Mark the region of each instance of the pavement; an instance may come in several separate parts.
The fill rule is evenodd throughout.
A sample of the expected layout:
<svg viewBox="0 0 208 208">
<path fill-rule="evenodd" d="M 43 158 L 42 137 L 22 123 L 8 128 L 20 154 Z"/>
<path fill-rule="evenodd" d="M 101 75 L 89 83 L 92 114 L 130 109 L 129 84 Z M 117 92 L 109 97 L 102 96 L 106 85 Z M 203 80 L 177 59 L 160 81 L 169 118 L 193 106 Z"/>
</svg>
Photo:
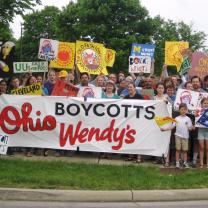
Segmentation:
<svg viewBox="0 0 208 208">
<path fill-rule="evenodd" d="M 177 201 L 204 200 L 208 200 L 208 189 L 186 189 L 188 190 L 183 189 L 177 190 L 139 190 L 109 191 L 75 190 L 60 190 L 38 189 L 27 189 L 5 188 L 0 188 L 0 200 L 4 200 L 8 201 L 12 200 L 19 201 L 48 201 L 53 202 L 51 201 L 60 202 L 137 202 L 168 201 Z"/>
<path fill-rule="evenodd" d="M 45 201 L 68 202 L 141 202 L 164 201 L 175 201 L 204 200 L 208 200 L 208 188 L 200 189 L 190 189 L 168 190 L 118 190 L 110 191 L 76 190 L 62 190 L 40 189 L 30 189 L 8 188 L 0 188 L 0 200 L 29 201 Z M 105 159 L 100 159 L 96 153 L 92 153 L 70 154 L 64 157 L 55 157 L 49 153 L 49 157 L 38 156 L 28 157 L 24 157 L 22 153 L 18 153 L 13 157 L 3 156 L 5 159 L 20 158 L 27 160 L 57 160 L 66 161 L 70 163 L 74 162 L 79 163 L 95 163 L 99 164 L 120 165 L 128 165 L 133 163 L 127 162 L 122 158 L 117 156 L 113 156 L 113 159 L 109 160 Z M 153 166 L 152 161 L 148 161 L 141 164 L 144 166 Z M 161 168 L 168 172 L 168 169 L 163 168 L 161 164 Z M 171 168 L 175 170 L 173 165 L 170 169 L 172 172 Z M 134 165 L 140 165 L 139 163 Z"/>
</svg>

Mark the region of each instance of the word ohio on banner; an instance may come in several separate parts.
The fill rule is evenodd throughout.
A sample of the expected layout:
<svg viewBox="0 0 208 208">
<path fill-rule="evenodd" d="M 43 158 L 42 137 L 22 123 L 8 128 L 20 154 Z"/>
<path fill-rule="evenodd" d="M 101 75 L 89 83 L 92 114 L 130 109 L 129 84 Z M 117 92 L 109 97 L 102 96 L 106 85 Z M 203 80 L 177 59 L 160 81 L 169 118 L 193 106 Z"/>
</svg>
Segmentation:
<svg viewBox="0 0 208 208">
<path fill-rule="evenodd" d="M 162 132 L 155 121 L 155 116 L 165 117 L 169 116 L 167 107 L 164 101 L 127 100 L 95 99 L 89 99 L 85 101 L 81 98 L 77 98 L 49 96 L 39 97 L 41 96 L 30 96 L 2 95 L 0 98 L 0 134 L 8 136 L 10 141 L 9 145 L 13 147 L 21 146 L 22 147 L 32 147 L 57 149 L 76 150 L 78 146 L 81 151 L 108 152 L 117 153 L 139 154 L 161 156 L 167 153 L 170 136 L 170 131 Z"/>
</svg>

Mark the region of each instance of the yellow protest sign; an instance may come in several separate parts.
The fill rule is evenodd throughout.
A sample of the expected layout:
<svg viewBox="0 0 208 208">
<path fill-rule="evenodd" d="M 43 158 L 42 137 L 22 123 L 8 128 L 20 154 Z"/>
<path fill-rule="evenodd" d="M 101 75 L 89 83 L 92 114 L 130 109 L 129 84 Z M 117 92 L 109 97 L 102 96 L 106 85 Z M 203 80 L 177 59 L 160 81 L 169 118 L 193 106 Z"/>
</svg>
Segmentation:
<svg viewBox="0 0 208 208">
<path fill-rule="evenodd" d="M 105 56 L 103 48 L 104 48 L 103 44 L 96 43 L 90 42 L 81 41 L 77 41 L 76 44 L 76 63 L 80 72 L 86 72 L 90 74 L 101 74 L 101 73 L 105 74 L 107 73 L 105 61 Z"/>
<path fill-rule="evenodd" d="M 71 69 L 74 67 L 75 51 L 75 43 L 65 42 L 59 42 L 59 45 L 57 59 L 51 61 L 50 63 L 50 67 L 54 68 L 58 68 Z"/>
<path fill-rule="evenodd" d="M 11 91 L 11 94 L 18 95 L 42 95 L 42 88 L 41 83 L 36 83 L 38 84 L 35 84 L 19 88 Z"/>
<path fill-rule="evenodd" d="M 113 65 L 115 61 L 115 57 L 116 51 L 111 49 L 106 48 L 104 49 L 105 53 L 105 58 L 106 66 L 113 67 Z"/>
<path fill-rule="evenodd" d="M 174 41 L 172 42 L 166 41 L 165 44 L 165 64 L 168 65 L 174 65 L 178 68 L 177 69 L 178 72 L 183 61 L 183 57 L 182 54 L 185 49 L 189 48 L 189 43 L 187 42 Z"/>
<path fill-rule="evenodd" d="M 154 119 L 159 127 L 164 126 L 162 125 L 168 124 L 174 122 L 176 122 L 176 120 L 172 118 L 167 116 L 168 117 L 164 117 L 156 116 Z"/>
</svg>

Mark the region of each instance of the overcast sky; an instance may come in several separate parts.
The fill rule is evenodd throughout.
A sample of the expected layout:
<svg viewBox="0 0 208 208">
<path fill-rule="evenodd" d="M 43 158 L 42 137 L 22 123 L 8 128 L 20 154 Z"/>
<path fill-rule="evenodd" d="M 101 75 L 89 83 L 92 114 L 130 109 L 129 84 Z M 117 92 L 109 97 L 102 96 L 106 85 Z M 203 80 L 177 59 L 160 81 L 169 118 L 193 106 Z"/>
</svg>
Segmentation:
<svg viewBox="0 0 208 208">
<path fill-rule="evenodd" d="M 197 31 L 204 31 L 207 35 L 208 33 L 208 26 L 207 22 L 208 18 L 208 1 L 206 0 L 140 0 L 141 4 L 146 7 L 149 12 L 150 16 L 155 17 L 153 16 L 159 15 L 167 20 L 168 19 L 170 19 L 178 22 L 179 21 L 183 20 L 186 24 L 193 24 L 193 29 Z M 34 9 L 41 9 L 45 6 L 48 5 L 52 5 L 56 6 L 60 8 L 68 4 L 69 0 L 42 0 L 42 6 L 39 6 Z M 13 24 L 11 24 L 12 29 L 16 38 L 20 38 L 20 23 L 23 22 L 22 18 L 20 17 L 16 17 Z M 206 43 L 207 47 L 208 45 L 208 40 Z"/>
</svg>

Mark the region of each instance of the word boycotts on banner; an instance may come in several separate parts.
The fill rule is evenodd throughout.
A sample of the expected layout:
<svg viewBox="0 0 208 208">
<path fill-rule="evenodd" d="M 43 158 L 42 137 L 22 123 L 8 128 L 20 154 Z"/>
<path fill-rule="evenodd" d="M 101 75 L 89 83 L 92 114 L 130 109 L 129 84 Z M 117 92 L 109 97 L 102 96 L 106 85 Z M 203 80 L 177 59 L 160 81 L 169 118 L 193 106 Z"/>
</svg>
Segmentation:
<svg viewBox="0 0 208 208">
<path fill-rule="evenodd" d="M 122 116 L 126 119 L 129 115 L 129 113 L 133 108 L 136 112 L 135 114 L 136 118 L 140 118 L 141 112 L 141 110 L 145 109 L 145 114 L 143 115 L 145 118 L 150 120 L 154 118 L 155 116 L 154 110 L 155 108 L 154 106 L 150 106 L 146 107 L 138 105 L 129 105 L 122 104 L 124 105 L 111 104 L 107 106 L 105 104 L 101 103 L 95 104 L 96 105 L 91 104 L 87 105 L 83 104 L 79 105 L 74 103 L 69 104 L 65 107 L 63 103 L 56 102 L 58 103 L 55 103 L 55 114 L 58 115 L 62 115 L 66 113 L 72 116 L 76 116 L 81 112 L 81 108 L 84 112 L 84 115 L 87 116 L 92 113 L 94 116 L 103 117 L 101 116 L 118 117 L 122 112 Z"/>
</svg>

